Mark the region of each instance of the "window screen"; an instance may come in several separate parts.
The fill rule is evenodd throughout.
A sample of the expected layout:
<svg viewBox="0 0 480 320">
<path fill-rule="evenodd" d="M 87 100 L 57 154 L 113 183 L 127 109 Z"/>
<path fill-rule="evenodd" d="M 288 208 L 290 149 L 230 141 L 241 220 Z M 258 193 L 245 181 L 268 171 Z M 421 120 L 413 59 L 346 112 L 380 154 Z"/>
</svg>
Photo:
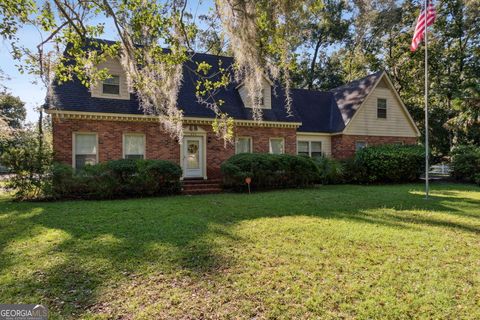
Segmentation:
<svg viewBox="0 0 480 320">
<path fill-rule="evenodd" d="M 124 155 L 125 159 L 142 159 L 144 158 L 145 148 L 145 136 L 140 134 L 125 134 L 124 137 Z"/>
<path fill-rule="evenodd" d="M 313 158 L 321 158 L 322 156 L 322 143 L 319 141 L 312 141 L 310 142 L 311 148 L 310 152 L 311 150 L 310 156 Z"/>
<path fill-rule="evenodd" d="M 387 100 L 385 99 L 378 99 L 377 102 L 377 117 L 380 118 L 387 118 Z"/>
<path fill-rule="evenodd" d="M 237 139 L 236 148 L 236 153 L 250 153 L 252 152 L 251 147 L 251 138 L 249 137 L 240 137 Z"/>
<path fill-rule="evenodd" d="M 297 154 L 302 155 L 304 155 L 309 156 L 309 142 L 307 141 L 298 141 L 297 144 Z"/>
<path fill-rule="evenodd" d="M 284 140 L 280 138 L 274 138 L 270 139 L 270 153 L 275 154 L 283 154 L 284 152 Z"/>
<path fill-rule="evenodd" d="M 97 160 L 97 139 L 96 134 L 83 134 L 77 133 L 79 134 L 75 134 L 75 168 L 79 169 L 84 167 L 87 165 L 92 165 L 96 164 Z"/>
<path fill-rule="evenodd" d="M 120 92 L 120 85 L 119 76 L 116 76 L 114 75 L 109 78 L 104 80 L 103 83 L 103 93 L 108 94 L 114 94 L 118 95 Z"/>
</svg>

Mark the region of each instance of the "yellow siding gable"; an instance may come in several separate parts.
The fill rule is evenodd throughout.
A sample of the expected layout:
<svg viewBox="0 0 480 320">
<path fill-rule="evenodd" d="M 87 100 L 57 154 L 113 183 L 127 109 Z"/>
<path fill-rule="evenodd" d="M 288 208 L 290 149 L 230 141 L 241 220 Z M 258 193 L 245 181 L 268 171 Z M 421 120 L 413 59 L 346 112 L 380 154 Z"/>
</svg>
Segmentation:
<svg viewBox="0 0 480 320">
<path fill-rule="evenodd" d="M 393 88 L 389 85 L 385 85 L 377 86 L 369 96 L 348 124 L 344 131 L 345 134 L 356 135 L 387 136 L 410 137 L 418 137 L 416 129 L 410 120 L 409 116 L 402 106 Z M 382 98 L 387 100 L 387 119 L 377 118 L 377 99 Z M 385 76 L 381 81 L 383 85 L 386 81 Z"/>
</svg>

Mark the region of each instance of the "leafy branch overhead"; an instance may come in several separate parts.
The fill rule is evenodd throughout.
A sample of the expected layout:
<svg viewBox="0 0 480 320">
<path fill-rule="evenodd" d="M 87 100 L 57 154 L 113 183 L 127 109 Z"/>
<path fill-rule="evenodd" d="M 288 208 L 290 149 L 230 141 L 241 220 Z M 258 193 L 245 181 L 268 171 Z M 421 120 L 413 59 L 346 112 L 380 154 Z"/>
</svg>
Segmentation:
<svg viewBox="0 0 480 320">
<path fill-rule="evenodd" d="M 54 68 L 50 68 L 58 82 L 70 81 L 76 76 L 85 86 L 90 87 L 111 76 L 107 69 L 98 67 L 102 62 L 118 57 L 127 75 L 129 89 L 137 94 L 141 106 L 145 112 L 158 115 L 160 123 L 176 138 L 181 138 L 183 133 L 182 112 L 176 102 L 182 82 L 182 67 L 193 55 L 193 45 L 200 33 L 197 22 L 187 10 L 188 1 L 174 0 L 159 2 L 152 0 L 138 0 L 128 1 L 106 0 L 81 1 L 59 0 L 37 1 L 25 0 L 21 1 L 3 1 L 0 5 L 1 21 L 0 32 L 4 38 L 11 40 L 13 54 L 20 60 L 27 55 L 39 57 L 36 61 L 28 60 L 32 64 L 37 63 L 37 73 L 41 75 L 46 71 L 43 66 L 45 53 L 56 50 Z M 195 71 L 200 77 L 196 94 L 199 100 L 215 112 L 217 117 L 214 128 L 226 140 L 231 140 L 233 122 L 228 115 L 221 111 L 222 101 L 215 98 L 215 91 L 233 81 L 244 84 L 251 99 L 254 119 L 260 121 L 262 114 L 259 104 L 263 78 L 267 76 L 271 80 L 281 80 L 287 89 L 286 102 L 289 109 L 292 101 L 287 91 L 291 84 L 290 75 L 294 65 L 293 51 L 296 39 L 293 33 L 298 19 L 303 18 L 312 6 L 321 6 L 321 1 L 311 1 L 306 5 L 285 0 L 269 1 L 215 1 L 214 15 L 222 27 L 221 31 L 229 41 L 236 63 L 234 70 L 221 70 L 222 76 L 213 78 L 209 73 L 208 63 L 204 62 Z M 39 30 L 40 38 L 36 54 L 19 45 L 18 31 L 24 24 L 30 24 Z M 113 27 L 118 41 L 113 44 L 100 41 L 91 41 L 104 35 L 106 21 Z M 48 97 L 54 105 L 55 97 Z"/>
<path fill-rule="evenodd" d="M 130 92 L 135 92 L 144 111 L 158 116 L 159 121 L 172 136 L 181 139 L 183 132 L 183 113 L 177 103 L 185 68 L 196 76 L 195 95 L 198 101 L 216 115 L 214 130 L 227 142 L 233 138 L 233 120 L 225 111 L 225 102 L 217 95 L 224 87 L 241 85 L 245 88 L 254 121 L 262 120 L 262 89 L 264 79 L 285 89 L 284 102 L 288 114 L 292 104 L 290 87 L 328 90 L 381 69 L 386 70 L 421 131 L 423 127 L 422 101 L 423 97 L 423 49 L 413 54 L 408 49 L 421 0 L 353 0 L 212 0 L 208 1 L 178 0 L 2 0 L 0 4 L 0 34 L 11 46 L 11 52 L 21 71 L 36 74 L 46 86 L 52 86 L 52 79 L 63 82 L 78 78 L 87 88 L 111 76 L 108 69 L 101 67 L 102 62 L 117 57 L 126 72 Z M 455 143 L 480 143 L 480 119 L 478 115 L 478 99 L 480 88 L 480 17 L 478 0 L 435 0 L 438 13 L 437 23 L 430 29 L 431 123 L 433 151 L 439 155 L 446 155 Z M 206 52 L 234 57 L 235 64 L 215 65 L 193 58 L 196 52 Z M 25 47 L 18 34 L 28 24 L 38 30 L 38 40 L 34 47 Z M 117 42 L 91 41 L 95 39 L 113 37 Z M 55 106 L 55 96 L 48 96 L 49 102 Z"/>
</svg>

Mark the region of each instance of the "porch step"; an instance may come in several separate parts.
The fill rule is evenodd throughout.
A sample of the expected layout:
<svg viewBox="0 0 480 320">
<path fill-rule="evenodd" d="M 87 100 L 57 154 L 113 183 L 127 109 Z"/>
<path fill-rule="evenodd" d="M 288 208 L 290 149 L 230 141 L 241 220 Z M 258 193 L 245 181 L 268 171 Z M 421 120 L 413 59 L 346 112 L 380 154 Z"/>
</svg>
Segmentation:
<svg viewBox="0 0 480 320">
<path fill-rule="evenodd" d="M 221 179 L 210 179 L 206 180 L 202 179 L 185 179 L 182 181 L 183 185 L 187 185 L 204 184 L 210 184 L 208 183 L 215 184 L 221 184 Z"/>
<path fill-rule="evenodd" d="M 182 181 L 182 193 L 190 195 L 197 194 L 204 194 L 219 193 L 223 191 L 221 184 L 221 179 L 211 179 L 207 180 L 199 179 L 186 179 Z"/>
</svg>

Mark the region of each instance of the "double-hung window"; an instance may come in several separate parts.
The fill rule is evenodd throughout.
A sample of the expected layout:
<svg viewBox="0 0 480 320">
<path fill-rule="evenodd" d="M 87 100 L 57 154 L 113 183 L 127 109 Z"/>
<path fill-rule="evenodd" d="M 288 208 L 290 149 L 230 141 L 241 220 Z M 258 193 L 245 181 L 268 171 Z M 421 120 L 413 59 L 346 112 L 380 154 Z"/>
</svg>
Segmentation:
<svg viewBox="0 0 480 320">
<path fill-rule="evenodd" d="M 252 141 L 251 137 L 238 137 L 236 141 L 236 154 L 243 153 L 251 153 L 252 151 Z"/>
<path fill-rule="evenodd" d="M 269 143 L 269 152 L 272 154 L 282 154 L 285 152 L 284 147 L 284 139 L 282 138 L 270 138 Z"/>
<path fill-rule="evenodd" d="M 124 134 L 123 139 L 123 151 L 125 159 L 145 159 L 145 134 Z"/>
<path fill-rule="evenodd" d="M 93 165 L 97 163 L 98 150 L 97 135 L 96 133 L 74 133 L 74 167 L 79 170 L 87 165 Z"/>
<path fill-rule="evenodd" d="M 297 144 L 297 154 L 300 155 L 310 156 L 309 145 L 309 141 L 298 141 Z"/>
<path fill-rule="evenodd" d="M 323 154 L 322 153 L 322 142 L 320 141 L 298 141 L 297 144 L 297 154 L 302 155 L 308 156 L 314 158 L 321 158 Z"/>
<path fill-rule="evenodd" d="M 380 99 L 377 99 L 377 118 L 387 119 L 387 99 L 382 98 L 378 98 Z"/>
<path fill-rule="evenodd" d="M 109 78 L 108 78 L 103 81 L 103 85 L 102 92 L 105 94 L 119 95 L 120 93 L 120 77 L 117 75 L 113 75 Z"/>
</svg>

